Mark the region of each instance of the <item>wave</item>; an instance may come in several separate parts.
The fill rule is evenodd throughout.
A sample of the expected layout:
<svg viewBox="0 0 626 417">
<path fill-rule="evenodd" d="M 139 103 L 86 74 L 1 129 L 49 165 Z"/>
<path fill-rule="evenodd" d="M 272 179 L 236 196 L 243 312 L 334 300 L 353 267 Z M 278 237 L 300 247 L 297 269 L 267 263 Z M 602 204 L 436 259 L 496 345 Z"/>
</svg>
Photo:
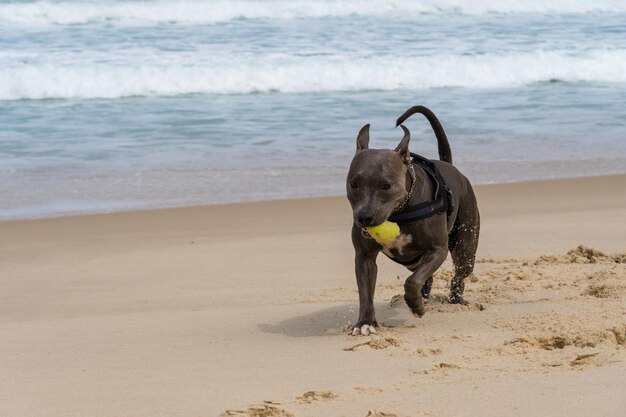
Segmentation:
<svg viewBox="0 0 626 417">
<path fill-rule="evenodd" d="M 401 58 L 391 56 L 363 58 L 336 57 L 326 58 L 316 57 L 300 58 L 286 57 L 246 62 L 227 62 L 222 64 L 166 65 L 155 63 L 140 65 L 109 63 L 88 63 L 68 65 L 59 65 L 55 63 L 25 64 L 0 68 L 0 100 L 63 98 L 117 98 L 133 96 L 160 95 L 170 96 L 195 93 L 228 94 L 262 93 L 269 92 L 300 93 L 304 92 L 421 89 L 441 87 L 496 88 L 516 87 L 539 82 L 558 80 L 568 82 L 626 82 L 626 49 L 614 50 L 599 50 L 576 54 L 566 51 L 542 51 L 498 55 L 490 54 L 469 56 L 463 55 L 445 55 Z"/>
<path fill-rule="evenodd" d="M 114 1 L 59 1 L 39 0 L 31 2 L 4 2 L 0 6 L 0 24 L 25 25 L 55 25 L 84 24 L 96 22 L 142 24 L 176 23 L 189 24 L 210 24 L 239 18 L 254 19 L 284 19 L 358 15 L 363 16 L 376 16 L 391 14 L 406 16 L 408 14 L 441 13 L 482 14 L 491 13 L 533 13 L 580 14 L 595 12 L 626 13 L 626 3 L 622 0 L 581 0 L 564 2 L 556 0 L 507 0 L 495 2 L 488 0 L 338 0 L 215 0 L 211 1 L 191 0 L 172 1 L 168 0 L 139 1 L 135 0 Z"/>
</svg>

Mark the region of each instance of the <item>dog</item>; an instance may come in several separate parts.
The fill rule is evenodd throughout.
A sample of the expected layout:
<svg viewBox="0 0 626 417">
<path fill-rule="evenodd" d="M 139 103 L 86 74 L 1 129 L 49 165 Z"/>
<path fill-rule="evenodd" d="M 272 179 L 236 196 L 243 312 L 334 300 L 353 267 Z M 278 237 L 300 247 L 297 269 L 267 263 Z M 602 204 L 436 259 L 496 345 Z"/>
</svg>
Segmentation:
<svg viewBox="0 0 626 417">
<path fill-rule="evenodd" d="M 451 149 L 442 126 L 433 112 L 424 106 L 413 106 L 397 119 L 396 127 L 400 125 L 405 135 L 395 149 L 369 149 L 369 123 L 360 129 L 356 141 L 356 152 L 350 166 L 346 182 L 347 196 L 353 212 L 352 240 L 355 251 L 355 268 L 359 297 L 359 315 L 356 323 L 350 332 L 353 336 L 376 333 L 377 324 L 373 301 L 377 276 L 377 255 L 382 252 L 393 260 L 406 266 L 411 272 L 404 285 L 406 303 L 415 316 L 422 317 L 425 313 L 424 300 L 429 298 L 434 272 L 444 263 L 449 250 L 454 264 L 454 276 L 451 280 L 449 302 L 457 304 L 467 304 L 463 298 L 464 279 L 473 272 L 480 227 L 480 218 L 476 198 L 470 182 L 452 163 Z M 424 114 L 437 136 L 439 160 L 427 160 L 409 152 L 410 131 L 401 124 L 415 113 Z M 394 221 L 394 216 L 399 218 L 400 235 L 390 244 L 380 244 L 369 235 L 366 228 L 382 224 L 387 220 Z M 411 216 L 411 210 L 423 216 Z"/>
</svg>

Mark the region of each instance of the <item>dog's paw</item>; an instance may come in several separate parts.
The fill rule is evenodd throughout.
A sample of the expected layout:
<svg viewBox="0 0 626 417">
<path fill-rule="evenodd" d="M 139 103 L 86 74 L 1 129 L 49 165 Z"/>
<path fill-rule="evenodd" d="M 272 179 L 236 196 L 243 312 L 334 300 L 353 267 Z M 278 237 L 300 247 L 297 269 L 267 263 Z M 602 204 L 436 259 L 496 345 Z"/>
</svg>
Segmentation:
<svg viewBox="0 0 626 417">
<path fill-rule="evenodd" d="M 425 313 L 424 309 L 418 310 L 411 309 L 411 311 L 414 316 L 418 318 L 422 318 L 423 317 Z"/>
<path fill-rule="evenodd" d="M 423 301 L 421 297 L 418 297 L 414 299 L 410 297 L 408 297 L 405 293 L 405 301 L 407 305 L 410 309 L 411 311 L 416 317 L 421 318 L 425 313 L 425 309 Z"/>
<path fill-rule="evenodd" d="M 456 304 L 465 305 L 469 305 L 469 301 L 468 303 L 461 295 L 455 294 L 451 294 L 449 298 L 450 305 L 451 304 Z"/>
<path fill-rule="evenodd" d="M 358 336 L 360 335 L 367 336 L 371 334 L 377 334 L 377 331 L 375 327 L 371 325 L 365 324 L 361 326 L 355 326 L 350 333 L 353 336 Z"/>
</svg>

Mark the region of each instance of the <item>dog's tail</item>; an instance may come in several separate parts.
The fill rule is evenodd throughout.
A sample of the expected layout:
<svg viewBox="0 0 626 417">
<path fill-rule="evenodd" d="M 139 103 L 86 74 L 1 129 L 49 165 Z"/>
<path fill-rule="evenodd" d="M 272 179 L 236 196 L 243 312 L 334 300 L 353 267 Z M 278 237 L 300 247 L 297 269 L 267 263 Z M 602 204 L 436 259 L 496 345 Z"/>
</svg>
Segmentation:
<svg viewBox="0 0 626 417">
<path fill-rule="evenodd" d="M 452 164 L 452 158 L 451 149 L 447 137 L 443 128 L 438 119 L 432 111 L 426 107 L 419 105 L 410 108 L 396 120 L 396 128 L 412 115 L 416 113 L 422 113 L 428 120 L 436 135 L 438 146 L 439 160 Z"/>
</svg>

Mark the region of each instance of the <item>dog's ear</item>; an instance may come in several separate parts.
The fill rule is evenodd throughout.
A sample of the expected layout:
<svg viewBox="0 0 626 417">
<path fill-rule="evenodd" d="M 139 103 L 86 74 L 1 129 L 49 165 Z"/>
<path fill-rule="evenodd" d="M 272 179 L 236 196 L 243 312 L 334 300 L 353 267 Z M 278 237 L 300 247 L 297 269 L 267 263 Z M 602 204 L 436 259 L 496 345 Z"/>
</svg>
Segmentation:
<svg viewBox="0 0 626 417">
<path fill-rule="evenodd" d="M 356 145 L 357 143 L 357 151 L 368 149 L 369 142 L 370 138 L 369 133 L 370 124 L 367 124 L 362 127 L 357 136 Z"/>
<path fill-rule="evenodd" d="M 409 164 L 410 162 L 410 153 L 408 148 L 410 139 L 410 133 L 408 129 L 404 125 L 400 125 L 404 132 L 404 137 L 396 148 L 395 151 L 399 153 L 404 163 Z"/>
</svg>

